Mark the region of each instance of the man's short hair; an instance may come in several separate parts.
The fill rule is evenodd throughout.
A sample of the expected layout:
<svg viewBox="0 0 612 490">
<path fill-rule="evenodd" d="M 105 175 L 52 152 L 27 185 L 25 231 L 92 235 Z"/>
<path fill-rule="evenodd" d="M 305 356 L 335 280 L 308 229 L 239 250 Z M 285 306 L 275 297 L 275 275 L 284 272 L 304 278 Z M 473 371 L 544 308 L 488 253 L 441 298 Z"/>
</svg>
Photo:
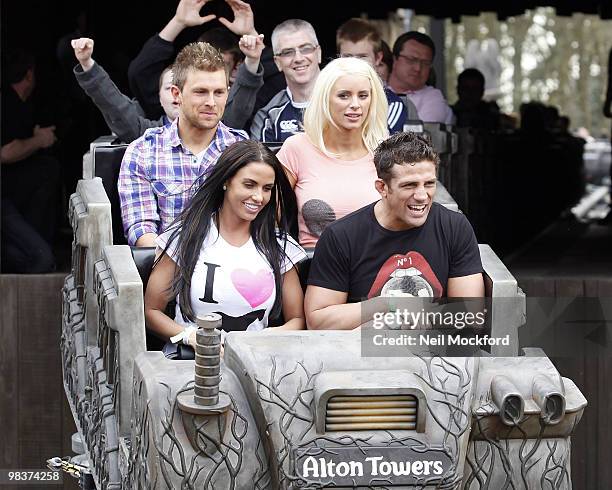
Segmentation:
<svg viewBox="0 0 612 490">
<path fill-rule="evenodd" d="M 300 19 L 289 19 L 277 25 L 274 29 L 271 36 L 271 42 L 273 51 L 276 55 L 281 48 L 278 46 L 279 36 L 284 33 L 289 32 L 305 31 L 312 37 L 312 41 L 315 45 L 319 44 L 316 33 L 312 25 L 307 21 Z"/>
<path fill-rule="evenodd" d="M 475 68 L 467 68 L 458 75 L 457 82 L 459 86 L 463 81 L 468 80 L 473 80 L 477 81 L 484 91 L 485 83 L 485 78 L 483 74 L 479 70 Z"/>
<path fill-rule="evenodd" d="M 420 134 L 409 132 L 401 132 L 393 135 L 378 146 L 374 152 L 374 161 L 378 177 L 388 183 L 390 182 L 392 175 L 392 170 L 395 165 L 399 165 L 414 164 L 425 161 L 431 162 L 435 165 L 436 171 L 439 164 L 439 156 L 430 143 L 426 136 Z"/>
<path fill-rule="evenodd" d="M 20 48 L 8 51 L 3 57 L 2 62 L 2 79 L 5 83 L 10 84 L 17 83 L 24 79 L 28 70 L 33 69 L 35 65 L 35 60 L 34 55 L 30 52 Z"/>
<path fill-rule="evenodd" d="M 340 45 L 342 41 L 348 41 L 355 43 L 365 39 L 371 43 L 375 54 L 382 51 L 382 42 L 380 34 L 374 25 L 364 19 L 356 18 L 351 18 L 340 26 L 336 32 L 336 41 L 337 51 L 340 52 Z"/>
<path fill-rule="evenodd" d="M 401 34 L 396 40 L 393 46 L 393 53 L 395 57 L 399 56 L 403 47 L 405 43 L 411 40 L 414 40 L 419 43 L 427 46 L 431 49 L 432 53 L 432 60 L 435 56 L 435 51 L 436 53 L 435 45 L 432 39 L 427 35 L 423 33 L 416 31 L 408 31 L 408 32 Z"/>
<path fill-rule="evenodd" d="M 182 90 L 190 69 L 201 70 L 209 72 L 215 72 L 221 70 L 225 71 L 225 64 L 220 51 L 209 44 L 204 42 L 195 42 L 187 45 L 179 52 L 172 66 L 173 76 L 173 84 Z"/>
</svg>

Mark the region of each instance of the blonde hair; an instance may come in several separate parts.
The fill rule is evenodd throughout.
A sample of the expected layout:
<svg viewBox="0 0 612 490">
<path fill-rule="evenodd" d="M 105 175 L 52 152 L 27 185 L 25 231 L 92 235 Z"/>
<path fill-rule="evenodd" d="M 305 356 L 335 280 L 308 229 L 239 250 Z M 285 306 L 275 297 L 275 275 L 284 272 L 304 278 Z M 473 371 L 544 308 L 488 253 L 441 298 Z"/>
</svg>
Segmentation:
<svg viewBox="0 0 612 490">
<path fill-rule="evenodd" d="M 381 80 L 370 64 L 365 61 L 355 58 L 340 58 L 332 61 L 320 72 L 313 89 L 309 104 L 304 113 L 304 129 L 311 142 L 320 150 L 329 156 L 335 157 L 325 146 L 323 134 L 325 129 L 332 125 L 337 127 L 332 118 L 329 107 L 332 87 L 339 78 L 346 75 L 353 76 L 363 76 L 369 80 L 371 89 L 371 101 L 368 113 L 362 127 L 362 139 L 367 149 L 371 152 L 383 141 L 389 136 L 387 123 L 388 103 Z"/>
<path fill-rule="evenodd" d="M 195 42 L 187 45 L 179 52 L 171 68 L 173 73 L 173 83 L 181 90 L 183 89 L 189 70 L 193 69 L 211 72 L 222 70 L 226 71 L 225 64 L 221 52 L 216 48 L 205 42 Z"/>
</svg>

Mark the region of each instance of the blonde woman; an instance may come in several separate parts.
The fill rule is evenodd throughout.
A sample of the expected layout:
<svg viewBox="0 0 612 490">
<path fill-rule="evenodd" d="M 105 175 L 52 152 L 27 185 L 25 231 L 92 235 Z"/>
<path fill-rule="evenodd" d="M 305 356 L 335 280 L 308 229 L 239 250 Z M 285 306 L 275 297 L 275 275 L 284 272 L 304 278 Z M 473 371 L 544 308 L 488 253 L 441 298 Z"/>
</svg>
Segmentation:
<svg viewBox="0 0 612 490">
<path fill-rule="evenodd" d="M 387 116 L 388 106 L 383 86 L 378 75 L 368 63 L 356 58 L 341 58 L 332 61 L 322 70 L 315 84 L 310 101 L 304 115 L 304 133 L 294 135 L 285 141 L 277 156 L 286 169 L 289 180 L 296 193 L 298 208 L 299 242 L 303 247 L 314 247 L 324 228 L 330 223 L 380 198 L 374 184 L 377 177 L 373 159 L 373 152 L 380 142 L 388 137 Z"/>
</svg>

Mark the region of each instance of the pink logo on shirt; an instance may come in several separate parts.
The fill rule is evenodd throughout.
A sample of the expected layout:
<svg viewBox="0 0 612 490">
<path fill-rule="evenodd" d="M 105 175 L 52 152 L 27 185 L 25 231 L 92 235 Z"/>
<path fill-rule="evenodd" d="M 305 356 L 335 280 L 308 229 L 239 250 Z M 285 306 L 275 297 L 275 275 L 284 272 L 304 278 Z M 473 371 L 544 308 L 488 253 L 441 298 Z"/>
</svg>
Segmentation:
<svg viewBox="0 0 612 490">
<path fill-rule="evenodd" d="M 271 295 L 274 288 L 274 283 L 273 274 L 268 270 L 262 269 L 254 273 L 245 269 L 236 269 L 231 272 L 231 279 L 234 286 L 243 298 L 249 303 L 252 308 L 256 307 L 267 301 Z"/>
</svg>

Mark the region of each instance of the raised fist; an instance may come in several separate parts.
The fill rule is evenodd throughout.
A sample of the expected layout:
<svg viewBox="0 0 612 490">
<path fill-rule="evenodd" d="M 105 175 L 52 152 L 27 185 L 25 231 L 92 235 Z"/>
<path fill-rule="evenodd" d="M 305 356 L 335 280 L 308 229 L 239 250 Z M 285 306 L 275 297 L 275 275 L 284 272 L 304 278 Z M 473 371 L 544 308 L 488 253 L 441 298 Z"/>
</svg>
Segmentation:
<svg viewBox="0 0 612 490">
<path fill-rule="evenodd" d="M 243 35 L 240 39 L 239 43 L 239 47 L 242 52 L 246 58 L 253 58 L 259 60 L 260 57 L 265 46 L 263 41 L 264 35 L 260 34 L 258 35 Z"/>
<path fill-rule="evenodd" d="M 71 44 L 74 50 L 75 56 L 85 71 L 89 70 L 93 64 L 92 53 L 93 53 L 94 41 L 88 38 L 79 38 L 71 41 Z"/>
</svg>

